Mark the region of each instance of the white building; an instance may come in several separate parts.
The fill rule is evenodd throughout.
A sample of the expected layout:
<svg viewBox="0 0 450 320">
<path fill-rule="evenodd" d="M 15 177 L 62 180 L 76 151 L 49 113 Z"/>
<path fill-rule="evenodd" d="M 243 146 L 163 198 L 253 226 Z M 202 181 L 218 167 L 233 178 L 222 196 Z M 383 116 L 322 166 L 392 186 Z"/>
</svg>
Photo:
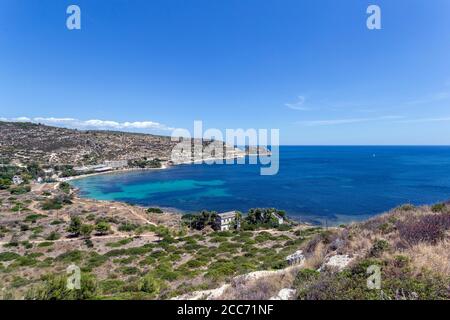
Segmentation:
<svg viewBox="0 0 450 320">
<path fill-rule="evenodd" d="M 128 166 L 128 161 L 126 160 L 118 160 L 116 161 L 106 161 L 104 162 L 105 166 L 110 167 L 114 169 L 116 169 L 123 168 Z"/>
<path fill-rule="evenodd" d="M 24 182 L 22 178 L 19 176 L 14 176 L 12 180 L 13 184 L 15 185 L 19 185 L 23 183 Z"/>
<path fill-rule="evenodd" d="M 74 167 L 73 170 L 78 173 L 96 172 L 103 172 L 108 171 L 113 169 L 111 167 L 101 164 L 99 165 L 90 165 L 79 167 Z"/>
<path fill-rule="evenodd" d="M 221 231 L 226 231 L 231 229 L 234 228 L 236 220 L 237 215 L 237 211 L 229 211 L 231 212 L 227 212 L 218 214 L 216 222 Z"/>
<path fill-rule="evenodd" d="M 276 220 L 277 218 L 277 220 L 280 225 L 284 223 L 284 218 L 278 214 L 274 212 L 273 211 L 272 215 Z"/>
</svg>

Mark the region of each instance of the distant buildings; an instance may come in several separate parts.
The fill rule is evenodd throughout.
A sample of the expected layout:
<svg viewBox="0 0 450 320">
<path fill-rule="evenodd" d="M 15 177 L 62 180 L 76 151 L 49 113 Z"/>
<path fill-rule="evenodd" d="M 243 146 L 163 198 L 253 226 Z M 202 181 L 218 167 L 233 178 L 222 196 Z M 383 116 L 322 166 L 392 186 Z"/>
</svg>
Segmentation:
<svg viewBox="0 0 450 320">
<path fill-rule="evenodd" d="M 105 166 L 110 167 L 114 169 L 118 169 L 127 167 L 128 165 L 128 161 L 126 160 L 118 160 L 116 161 L 105 161 L 104 164 Z"/>
<path fill-rule="evenodd" d="M 237 218 L 237 212 L 235 211 L 231 211 L 229 212 L 221 213 L 217 215 L 216 223 L 220 231 L 227 231 L 233 228 L 234 228 L 236 221 L 238 224 L 238 228 L 239 226 L 239 222 Z"/>
<path fill-rule="evenodd" d="M 103 165 L 105 164 L 102 164 L 98 165 L 90 165 L 78 167 L 74 167 L 73 170 L 77 173 L 79 174 L 93 172 L 104 172 L 112 170 L 113 168 L 109 166 Z"/>
</svg>

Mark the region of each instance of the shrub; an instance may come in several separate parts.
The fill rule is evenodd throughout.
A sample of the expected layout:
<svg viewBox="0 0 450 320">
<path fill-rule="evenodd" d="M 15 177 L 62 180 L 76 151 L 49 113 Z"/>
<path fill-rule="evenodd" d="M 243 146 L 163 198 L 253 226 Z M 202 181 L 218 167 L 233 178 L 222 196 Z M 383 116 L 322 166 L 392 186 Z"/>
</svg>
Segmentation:
<svg viewBox="0 0 450 320">
<path fill-rule="evenodd" d="M 89 238 L 94 228 L 94 226 L 90 224 L 82 224 L 80 228 L 80 234 L 85 238 Z"/>
<path fill-rule="evenodd" d="M 116 248 L 130 243 L 133 242 L 133 238 L 126 238 L 121 240 L 120 240 L 116 242 L 111 242 L 106 244 L 106 246 L 114 248 Z"/>
<path fill-rule="evenodd" d="M 431 207 L 432 212 L 433 212 L 437 213 L 442 212 L 446 209 L 446 205 L 443 203 L 438 203 L 440 204 L 436 204 Z"/>
<path fill-rule="evenodd" d="M 415 209 L 415 206 L 411 204 L 405 204 L 401 206 L 398 209 L 398 210 L 403 211 L 411 211 Z"/>
<path fill-rule="evenodd" d="M 135 224 L 128 223 L 124 223 L 120 225 L 118 229 L 120 231 L 130 232 L 136 230 L 139 226 Z"/>
<path fill-rule="evenodd" d="M 48 247 L 53 245 L 54 243 L 50 241 L 44 241 L 46 242 L 42 242 L 38 244 L 38 247 Z"/>
<path fill-rule="evenodd" d="M 65 182 L 61 182 L 58 187 L 60 190 L 67 194 L 69 194 L 71 189 L 71 187 L 69 183 Z"/>
<path fill-rule="evenodd" d="M 0 261 L 11 261 L 16 259 L 20 257 L 22 257 L 18 254 L 13 252 L 1 252 L 0 255 Z"/>
<path fill-rule="evenodd" d="M 26 186 L 19 186 L 11 187 L 10 189 L 10 193 L 14 195 L 21 195 L 27 193 L 31 191 L 31 187 L 28 185 L 24 185 Z"/>
<path fill-rule="evenodd" d="M 164 211 L 159 208 L 148 208 L 147 211 L 149 213 L 153 213 L 162 214 L 163 212 Z"/>
<path fill-rule="evenodd" d="M 376 240 L 372 246 L 369 253 L 370 256 L 377 257 L 381 255 L 381 253 L 388 249 L 390 246 L 389 242 L 385 240 L 381 239 L 383 240 Z"/>
<path fill-rule="evenodd" d="M 106 279 L 108 280 L 103 280 L 99 285 L 103 294 L 115 294 L 121 292 L 125 283 L 124 281 L 115 279 Z"/>
<path fill-rule="evenodd" d="M 445 235 L 445 231 L 450 228 L 450 214 L 442 213 L 440 214 L 435 214 L 417 217 L 413 217 L 397 223 L 397 228 L 401 238 L 411 245 L 414 245 L 420 242 L 435 243 L 440 240 L 442 240 Z"/>
<path fill-rule="evenodd" d="M 34 288 L 28 291 L 26 295 L 26 299 L 31 300 L 82 300 L 95 298 L 97 293 L 97 285 L 94 277 L 88 274 L 82 273 L 80 282 L 81 288 L 79 289 L 72 290 L 67 287 L 67 279 L 66 275 L 60 276 L 49 275 L 45 277 L 45 284 L 37 288 Z"/>
<path fill-rule="evenodd" d="M 63 206 L 63 204 L 57 199 L 47 199 L 49 200 L 45 200 L 41 207 L 42 207 L 43 210 L 58 210 L 62 208 Z"/>
<path fill-rule="evenodd" d="M 157 279 L 151 274 L 148 274 L 142 278 L 139 283 L 138 287 L 139 291 L 141 291 L 150 294 L 154 296 L 157 296 L 160 292 L 162 285 L 161 281 Z"/>
<path fill-rule="evenodd" d="M 101 221 L 96 224 L 95 229 L 99 235 L 104 235 L 109 233 L 110 229 L 110 225 L 108 223 L 104 221 Z"/>
<path fill-rule="evenodd" d="M 60 238 L 60 234 L 54 231 L 52 231 L 46 238 L 46 240 L 53 241 L 58 240 Z"/>
<path fill-rule="evenodd" d="M 29 222 L 35 223 L 38 219 L 41 219 L 47 217 L 46 215 L 36 214 L 31 214 L 27 216 L 24 220 L 24 221 Z"/>
<path fill-rule="evenodd" d="M 67 227 L 67 232 L 71 233 L 73 237 L 74 236 L 77 237 L 80 235 L 81 229 L 81 221 L 79 217 L 71 217 L 71 221 L 68 228 Z"/>
<path fill-rule="evenodd" d="M 303 284 L 306 282 L 310 282 L 318 278 L 320 274 L 321 273 L 317 271 L 312 269 L 303 269 L 299 271 L 294 281 L 294 286 L 298 286 Z"/>
</svg>

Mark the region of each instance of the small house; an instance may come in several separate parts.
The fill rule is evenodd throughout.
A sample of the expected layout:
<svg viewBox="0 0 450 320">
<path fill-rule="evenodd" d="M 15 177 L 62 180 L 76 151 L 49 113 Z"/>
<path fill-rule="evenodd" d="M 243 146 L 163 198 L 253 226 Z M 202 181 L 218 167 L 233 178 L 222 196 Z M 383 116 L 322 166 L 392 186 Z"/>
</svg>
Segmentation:
<svg viewBox="0 0 450 320">
<path fill-rule="evenodd" d="M 278 214 L 274 212 L 273 211 L 272 215 L 278 222 L 279 225 L 282 225 L 284 222 L 284 218 Z"/>
<path fill-rule="evenodd" d="M 19 185 L 23 183 L 24 182 L 22 178 L 19 176 L 14 176 L 12 180 L 13 184 L 15 185 Z"/>
<path fill-rule="evenodd" d="M 217 215 L 216 223 L 220 231 L 226 231 L 231 229 L 234 228 L 236 220 L 237 215 L 237 211 L 231 211 L 229 212 L 221 213 Z"/>
</svg>

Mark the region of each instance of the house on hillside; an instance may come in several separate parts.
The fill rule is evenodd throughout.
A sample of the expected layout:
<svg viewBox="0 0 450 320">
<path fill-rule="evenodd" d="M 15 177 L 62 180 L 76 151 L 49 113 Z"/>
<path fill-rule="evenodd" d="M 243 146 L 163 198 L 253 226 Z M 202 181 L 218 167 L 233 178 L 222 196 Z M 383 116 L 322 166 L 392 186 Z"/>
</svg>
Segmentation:
<svg viewBox="0 0 450 320">
<path fill-rule="evenodd" d="M 19 176 L 14 176 L 12 180 L 13 184 L 15 185 L 19 185 L 23 183 L 24 182 L 22 178 Z"/>
<path fill-rule="evenodd" d="M 274 212 L 273 211 L 272 216 L 276 219 L 277 219 L 279 225 L 282 225 L 284 222 L 284 218 L 278 214 Z"/>
<path fill-rule="evenodd" d="M 236 220 L 238 224 L 238 228 L 240 227 L 239 222 L 236 218 L 237 218 L 237 212 L 235 211 L 231 211 L 229 212 L 221 213 L 217 215 L 216 221 L 216 225 L 217 225 L 219 230 L 222 231 L 226 231 L 234 228 L 236 222 Z"/>
</svg>

